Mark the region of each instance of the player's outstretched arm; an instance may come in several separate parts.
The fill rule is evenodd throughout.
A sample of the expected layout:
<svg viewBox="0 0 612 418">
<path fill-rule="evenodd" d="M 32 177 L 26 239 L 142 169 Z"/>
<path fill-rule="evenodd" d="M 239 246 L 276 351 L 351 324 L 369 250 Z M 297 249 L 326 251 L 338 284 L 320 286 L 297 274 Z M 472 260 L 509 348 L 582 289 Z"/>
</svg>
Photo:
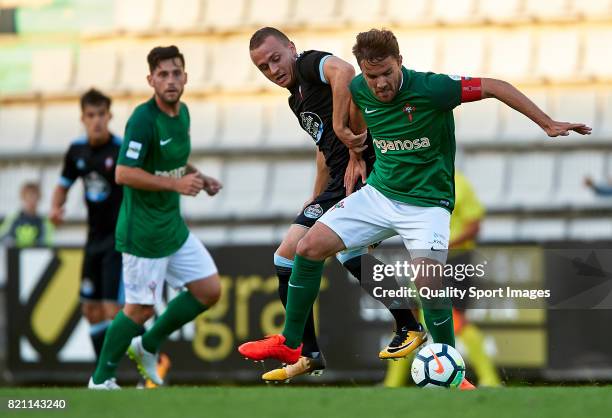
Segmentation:
<svg viewBox="0 0 612 418">
<path fill-rule="evenodd" d="M 351 81 L 355 75 L 355 71 L 352 65 L 345 61 L 335 56 L 330 56 L 325 62 L 323 68 L 324 74 L 332 89 L 333 112 L 333 128 L 336 135 L 347 147 L 351 148 L 362 145 L 366 137 L 365 133 L 355 134 L 349 127 L 349 108 L 351 99 L 351 95 L 349 87 Z"/>
<path fill-rule="evenodd" d="M 173 191 L 184 195 L 195 196 L 204 188 L 204 182 L 198 173 L 194 173 L 188 174 L 178 179 L 170 177 L 158 176 L 149 173 L 141 168 L 122 165 L 117 165 L 115 173 L 115 179 L 117 184 L 131 187 L 137 189 L 151 191 Z"/>
<path fill-rule="evenodd" d="M 583 123 L 572 123 L 555 121 L 551 118 L 526 96 L 508 82 L 489 78 L 481 78 L 482 96 L 483 99 L 493 97 L 501 101 L 507 105 L 523 114 L 540 126 L 550 137 L 563 136 L 568 136 L 570 131 L 574 131 L 582 135 L 587 135 L 591 133 L 591 128 Z"/>
</svg>

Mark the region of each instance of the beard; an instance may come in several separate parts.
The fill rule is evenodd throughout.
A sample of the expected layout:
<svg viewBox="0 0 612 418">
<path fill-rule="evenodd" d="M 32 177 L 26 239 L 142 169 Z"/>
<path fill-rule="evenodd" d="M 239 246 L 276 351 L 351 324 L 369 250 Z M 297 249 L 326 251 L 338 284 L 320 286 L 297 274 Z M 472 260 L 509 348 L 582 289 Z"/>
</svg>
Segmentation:
<svg viewBox="0 0 612 418">
<path fill-rule="evenodd" d="M 165 92 L 157 95 L 161 99 L 161 101 L 170 106 L 174 106 L 175 105 L 179 102 L 181 97 L 183 93 L 183 89 L 181 89 L 176 92 L 167 93 Z"/>
</svg>

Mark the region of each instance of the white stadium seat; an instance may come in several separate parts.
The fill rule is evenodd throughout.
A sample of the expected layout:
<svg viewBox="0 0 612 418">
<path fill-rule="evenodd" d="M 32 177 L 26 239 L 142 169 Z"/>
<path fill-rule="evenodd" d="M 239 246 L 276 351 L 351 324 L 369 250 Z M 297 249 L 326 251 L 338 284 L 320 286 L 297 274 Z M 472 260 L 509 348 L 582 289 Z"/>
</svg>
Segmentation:
<svg viewBox="0 0 612 418">
<path fill-rule="evenodd" d="M 492 217 L 488 216 L 482 221 L 478 239 L 483 242 L 495 242 L 512 241 L 515 239 L 517 232 L 517 220 L 513 217 Z"/>
<path fill-rule="evenodd" d="M 552 153 L 534 152 L 528 152 L 515 155 L 510 159 L 510 183 L 507 198 L 509 204 L 523 208 L 539 208 L 550 206 L 552 202 L 556 171 L 555 161 L 556 155 Z"/>
<path fill-rule="evenodd" d="M 76 78 L 74 87 L 79 90 L 85 90 L 94 87 L 103 90 L 114 88 L 117 76 L 118 58 L 116 50 L 116 45 L 110 44 L 95 44 L 82 46 L 79 50 L 78 55 L 76 74 Z"/>
<path fill-rule="evenodd" d="M 478 15 L 487 20 L 495 22 L 516 22 L 521 16 L 521 8 L 522 0 L 515 0 L 493 1 L 490 0 L 486 1 L 480 1 L 478 5 Z"/>
<path fill-rule="evenodd" d="M 286 99 L 271 104 L 270 115 L 270 120 L 269 129 L 265 141 L 265 146 L 270 148 L 279 147 L 304 148 L 314 147 L 314 142 L 310 136 L 303 130 L 297 118 L 290 108 Z"/>
<path fill-rule="evenodd" d="M 73 75 L 74 51 L 70 48 L 54 48 L 50 49 L 38 50 L 32 52 L 31 73 L 31 90 L 47 93 L 64 93 L 68 88 L 72 80 Z"/>
<path fill-rule="evenodd" d="M 228 238 L 228 243 L 236 245 L 247 245 L 260 244 L 258 245 L 274 244 L 278 243 L 275 233 L 275 227 L 268 225 L 239 225 L 241 226 L 236 226 L 229 229 Z"/>
<path fill-rule="evenodd" d="M 274 214 L 284 215 L 288 217 L 297 216 L 298 212 L 307 199 L 312 196 L 316 169 L 316 164 L 314 158 L 312 160 L 300 161 L 286 161 L 278 162 L 273 165 L 273 174 L 269 200 L 269 211 Z"/>
<path fill-rule="evenodd" d="M 188 103 L 191 121 L 190 132 L 192 149 L 203 149 L 219 145 L 219 122 L 220 116 L 219 103 L 212 101 L 192 101 Z"/>
<path fill-rule="evenodd" d="M 217 1 L 205 1 L 204 19 L 203 24 L 204 28 L 216 31 L 226 31 L 239 30 L 244 21 L 246 6 L 246 0 L 229 0 Z"/>
<path fill-rule="evenodd" d="M 586 76 L 601 80 L 608 80 L 612 79 L 612 54 L 610 54 L 610 41 L 612 38 L 612 29 L 607 28 L 589 29 L 585 37 L 585 45 L 584 50 L 583 65 L 581 73 Z"/>
<path fill-rule="evenodd" d="M 505 29 L 503 30 L 497 30 L 490 34 L 489 39 L 489 66 L 488 73 L 491 77 L 512 80 L 520 80 L 529 76 L 531 71 L 531 60 L 533 48 L 532 35 L 530 29 Z M 512 54 L 507 52 L 512 50 Z"/>
<path fill-rule="evenodd" d="M 358 25 L 375 24 L 382 21 L 382 10 L 384 3 L 382 0 L 351 0 L 347 8 L 346 2 L 342 8 L 340 16 L 341 20 L 349 24 Z"/>
<path fill-rule="evenodd" d="M 153 46 L 149 44 L 124 44 L 120 50 L 121 62 L 121 70 L 119 76 L 119 81 L 115 88 L 124 89 L 130 91 L 147 93 L 151 92 L 151 88 L 148 84 L 146 76 L 150 73 L 147 61 L 147 56 Z"/>
<path fill-rule="evenodd" d="M 507 106 L 502 106 L 502 115 L 504 121 L 503 125 L 502 138 L 505 141 L 519 142 L 536 141 L 542 141 L 549 138 L 541 128 L 528 118 L 522 114 Z M 523 90 L 524 93 L 537 105 L 546 112 L 550 111 L 549 101 L 546 92 L 542 90 Z"/>
<path fill-rule="evenodd" d="M 291 8 L 291 2 L 287 1 L 280 2 L 276 0 L 251 0 L 249 10 L 246 21 L 247 24 L 259 28 L 265 26 L 284 26 L 289 19 Z"/>
<path fill-rule="evenodd" d="M 456 137 L 457 143 L 469 142 L 488 141 L 496 140 L 499 134 L 501 106 L 497 100 L 484 100 L 468 103 L 464 103 L 455 110 L 456 116 Z"/>
<path fill-rule="evenodd" d="M 339 0 L 295 0 L 294 7 L 295 12 L 292 21 L 289 23 L 300 25 L 305 25 L 309 28 L 314 28 L 324 26 L 330 26 L 334 23 L 338 23 L 337 18 L 340 4 Z"/>
<path fill-rule="evenodd" d="M 518 230 L 517 239 L 524 241 L 542 242 L 549 241 L 556 241 L 565 239 L 567 235 L 567 222 L 563 219 L 525 219 L 518 223 Z"/>
<path fill-rule="evenodd" d="M 416 25 L 430 22 L 431 0 L 413 0 L 408 3 L 404 0 L 388 0 L 386 5 L 383 9 L 383 14 L 386 20 L 391 22 L 395 25 Z"/>
<path fill-rule="evenodd" d="M 598 138 L 607 139 L 612 139 L 612 90 L 608 90 L 604 95 L 603 99 L 603 104 L 597 126 L 593 126 L 593 131 L 592 135 Z"/>
<path fill-rule="evenodd" d="M 254 101 L 228 102 L 224 107 L 221 117 L 220 146 L 246 149 L 257 147 L 263 141 L 264 125 L 264 105 L 259 101 Z"/>
<path fill-rule="evenodd" d="M 177 46 L 184 56 L 185 60 L 185 69 L 188 75 L 188 82 L 186 86 L 186 91 L 189 92 L 196 90 L 209 88 L 208 81 L 210 63 L 209 50 L 207 47 L 207 43 L 200 41 L 178 42 Z"/>
<path fill-rule="evenodd" d="M 441 68 L 441 72 L 448 74 L 453 74 L 465 76 L 478 77 L 482 74 L 484 61 L 485 41 L 485 37 L 482 32 L 476 31 L 453 31 L 443 37 L 443 50 Z"/>
<path fill-rule="evenodd" d="M 158 27 L 165 29 L 169 29 L 176 32 L 192 30 L 198 26 L 203 14 L 203 0 L 161 0 L 160 7 Z"/>
<path fill-rule="evenodd" d="M 572 0 L 571 9 L 570 14 L 574 16 L 578 15 L 579 17 L 590 20 L 608 19 L 612 14 L 612 4 L 610 0 Z"/>
<path fill-rule="evenodd" d="M 538 33 L 537 40 L 537 54 L 535 70 L 536 75 L 550 81 L 566 80 L 575 78 L 578 68 L 578 61 L 580 42 L 579 35 L 576 30 L 545 30 Z"/>
<path fill-rule="evenodd" d="M 255 75 L 255 71 L 258 71 L 251 61 L 249 53 L 249 39 L 244 37 L 235 37 L 214 44 L 212 48 L 212 73 L 210 79 L 210 87 L 227 91 L 236 91 L 241 92 L 253 86 Z"/>
<path fill-rule="evenodd" d="M 504 206 L 505 185 L 504 182 L 507 176 L 507 164 L 503 154 L 486 152 L 465 156 L 464 173 L 474 188 L 476 193 L 485 206 L 491 208 Z"/>
<path fill-rule="evenodd" d="M 228 228 L 224 226 L 215 226 L 197 227 L 190 227 L 191 232 L 197 236 L 204 244 L 207 248 L 222 245 L 228 244 Z"/>
<path fill-rule="evenodd" d="M 434 19 L 446 23 L 464 23 L 473 21 L 476 14 L 476 0 L 433 0 L 432 11 Z"/>
<path fill-rule="evenodd" d="M 269 204 L 268 164 L 264 162 L 251 160 L 244 161 L 231 161 L 226 164 L 224 170 L 224 190 L 223 188 L 219 209 L 220 215 L 241 217 L 250 216 L 255 217 L 269 215 L 268 202 Z M 266 205 L 264 208 L 264 195 Z"/>
<path fill-rule="evenodd" d="M 5 152 L 26 151 L 31 149 L 34 143 L 38 122 L 39 109 L 37 105 L 31 104 L 25 105 L 4 105 L 0 106 L 0 151 Z"/>
<path fill-rule="evenodd" d="M 43 151 L 57 151 L 62 152 L 66 151 L 73 140 L 85 133 L 80 118 L 81 114 L 78 102 L 74 101 L 69 103 L 53 103 L 49 104 L 43 108 L 40 138 L 39 143 L 39 149 Z"/>
<path fill-rule="evenodd" d="M 612 237 L 612 220 L 605 218 L 579 218 L 570 220 L 568 224 L 568 239 L 575 240 L 583 240 L 587 241 L 596 240 L 610 240 Z"/>
<path fill-rule="evenodd" d="M 440 72 L 440 66 L 438 60 L 438 49 L 440 45 L 439 35 L 434 32 L 424 31 L 412 32 L 397 31 L 395 34 L 399 44 L 400 52 L 403 58 L 403 65 L 408 68 L 423 72 L 431 71 Z"/>
<path fill-rule="evenodd" d="M 562 205 L 570 205 L 573 207 L 580 207 L 592 205 L 598 200 L 593 191 L 584 185 L 584 181 L 585 177 L 590 177 L 598 184 L 606 180 L 604 176 L 604 154 L 598 151 L 574 151 L 561 154 L 559 161 L 558 189 L 555 197 L 555 201 Z"/>
<path fill-rule="evenodd" d="M 113 4 L 115 28 L 119 30 L 138 32 L 147 31 L 153 29 L 157 12 L 157 2 L 152 2 L 149 0 L 114 0 Z"/>
<path fill-rule="evenodd" d="M 215 196 L 211 197 L 206 194 L 206 192 L 202 192 L 195 197 L 187 196 L 181 196 L 181 209 L 186 218 L 192 220 L 199 220 L 210 217 L 219 217 L 223 216 L 217 210 L 223 197 L 225 190 L 223 189 Z M 223 164 L 222 160 L 215 158 L 205 158 L 196 160 L 192 162 L 201 172 L 218 180 L 224 183 L 223 174 Z"/>
<path fill-rule="evenodd" d="M 540 21 L 553 20 L 567 20 L 572 18 L 569 12 L 570 0 L 548 0 L 544 1 L 540 0 L 525 0 L 524 11 L 525 14 L 530 17 Z"/>
</svg>

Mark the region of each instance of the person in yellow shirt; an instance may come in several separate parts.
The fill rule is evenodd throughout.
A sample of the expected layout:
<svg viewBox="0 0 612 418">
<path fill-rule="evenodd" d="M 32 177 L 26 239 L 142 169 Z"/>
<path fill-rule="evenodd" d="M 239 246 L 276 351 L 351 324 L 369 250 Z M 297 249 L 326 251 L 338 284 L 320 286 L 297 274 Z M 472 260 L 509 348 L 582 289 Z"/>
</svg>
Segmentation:
<svg viewBox="0 0 612 418">
<path fill-rule="evenodd" d="M 455 171 L 455 207 L 451 217 L 450 229 L 449 256 L 449 263 L 469 263 L 470 253 L 476 246 L 476 239 L 480 230 L 480 224 L 485 215 L 485 209 L 468 180 L 460 171 Z M 465 316 L 464 307 L 460 306 L 453 309 L 453 317 L 455 334 L 467 351 L 467 357 L 477 376 L 479 386 L 485 386 L 494 387 L 502 384 L 497 370 L 484 349 L 484 339 L 481 331 L 473 324 L 469 323 Z M 384 382 L 385 387 L 398 387 L 406 384 L 412 359 L 405 359 L 397 362 L 390 362 Z"/>
</svg>

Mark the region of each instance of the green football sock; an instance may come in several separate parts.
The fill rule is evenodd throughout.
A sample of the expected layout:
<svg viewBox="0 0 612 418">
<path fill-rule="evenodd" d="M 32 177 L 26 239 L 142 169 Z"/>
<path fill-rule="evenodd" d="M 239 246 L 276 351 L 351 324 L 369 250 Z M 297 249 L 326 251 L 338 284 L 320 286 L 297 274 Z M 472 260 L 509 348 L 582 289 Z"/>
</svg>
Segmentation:
<svg viewBox="0 0 612 418">
<path fill-rule="evenodd" d="M 435 298 L 429 299 L 421 298 L 421 302 L 426 325 L 428 330 L 431 334 L 435 343 L 443 343 L 454 347 L 455 345 L 454 327 L 452 313 L 452 301 L 448 298 Z"/>
<path fill-rule="evenodd" d="M 296 254 L 292 273 L 289 282 L 286 310 L 286 316 L 284 328 L 282 333 L 286 340 L 285 344 L 292 348 L 296 348 L 301 344 L 304 331 L 304 327 L 310 311 L 318 295 L 319 291 L 324 264 L 324 261 L 309 260 Z"/>
<path fill-rule="evenodd" d="M 168 303 L 167 307 L 163 314 L 156 320 L 154 325 L 142 336 L 142 344 L 145 349 L 151 353 L 156 353 L 165 339 L 173 332 L 194 319 L 208 308 L 200 302 L 188 291 L 183 291 Z"/>
<path fill-rule="evenodd" d="M 126 316 L 123 311 L 119 311 L 106 331 L 104 342 L 93 378 L 94 384 L 99 384 L 111 378 L 115 377 L 115 373 L 119 362 L 129 346 L 132 338 L 142 333 L 142 326 L 136 323 Z"/>
</svg>

